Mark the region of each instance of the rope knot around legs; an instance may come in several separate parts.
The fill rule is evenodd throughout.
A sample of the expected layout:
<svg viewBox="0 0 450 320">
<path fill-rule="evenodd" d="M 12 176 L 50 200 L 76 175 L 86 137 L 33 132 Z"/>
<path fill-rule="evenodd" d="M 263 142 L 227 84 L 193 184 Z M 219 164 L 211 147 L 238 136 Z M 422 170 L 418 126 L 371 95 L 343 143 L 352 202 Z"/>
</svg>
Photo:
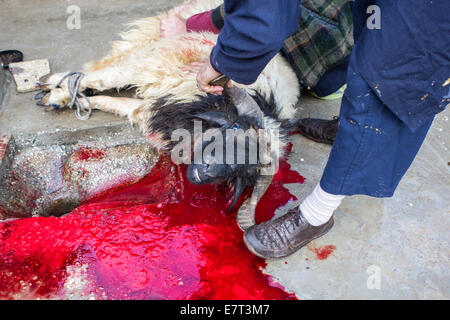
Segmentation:
<svg viewBox="0 0 450 320">
<path fill-rule="evenodd" d="M 76 115 L 79 120 L 88 120 L 92 112 L 92 106 L 87 96 L 81 92 L 79 92 L 80 83 L 85 74 L 78 72 L 69 72 L 57 83 L 56 88 L 60 87 L 61 83 L 67 78 L 68 84 L 68 89 L 71 100 L 69 104 L 69 108 L 74 109 L 76 106 Z M 83 97 L 87 102 L 87 106 L 83 105 L 82 101 Z"/>
</svg>

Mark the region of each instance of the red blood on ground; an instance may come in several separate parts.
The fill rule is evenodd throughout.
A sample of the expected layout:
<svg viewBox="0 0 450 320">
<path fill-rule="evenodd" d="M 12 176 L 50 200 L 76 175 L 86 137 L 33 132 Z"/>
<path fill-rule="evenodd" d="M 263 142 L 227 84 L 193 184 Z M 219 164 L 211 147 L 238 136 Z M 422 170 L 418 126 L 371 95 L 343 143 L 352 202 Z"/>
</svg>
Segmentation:
<svg viewBox="0 0 450 320">
<path fill-rule="evenodd" d="M 324 260 L 328 258 L 334 251 L 337 248 L 333 245 L 328 245 L 326 246 L 315 248 L 308 247 L 308 249 L 316 254 L 316 258 L 319 260 Z"/>
<path fill-rule="evenodd" d="M 91 148 L 85 148 L 78 150 L 73 153 L 72 157 L 74 157 L 75 161 L 101 160 L 102 159 L 106 156 L 104 152 L 102 150 Z"/>
<path fill-rule="evenodd" d="M 297 200 L 297 198 L 290 194 L 283 186 L 284 184 L 293 183 L 304 183 L 304 178 L 295 171 L 290 170 L 290 165 L 285 161 L 280 161 L 280 167 L 278 171 L 275 175 L 272 183 L 268 189 L 266 195 L 258 203 L 256 211 L 257 213 L 255 219 L 258 224 L 265 221 L 270 220 L 273 216 L 276 209 L 282 205 L 279 204 L 286 204 L 290 200 Z"/>
<path fill-rule="evenodd" d="M 0 298 L 61 298 L 75 294 L 79 297 L 92 297 L 100 299 L 296 299 L 295 295 L 285 292 L 282 287 L 261 271 L 266 265 L 265 261 L 251 254 L 244 245 L 242 234 L 235 221 L 235 213 L 227 215 L 225 211 L 226 197 L 224 192 L 218 192 L 218 188 L 210 185 L 199 186 L 190 184 L 186 177 L 186 168 L 174 165 L 168 157 L 163 156 L 149 175 L 136 184 L 119 189 L 92 200 L 63 217 L 35 218 L 16 220 L 0 223 Z M 291 169 L 283 159 L 280 169 L 257 211 L 258 220 L 271 218 L 274 209 L 294 198 L 282 185 L 286 183 L 303 182 L 303 178 Z"/>
</svg>

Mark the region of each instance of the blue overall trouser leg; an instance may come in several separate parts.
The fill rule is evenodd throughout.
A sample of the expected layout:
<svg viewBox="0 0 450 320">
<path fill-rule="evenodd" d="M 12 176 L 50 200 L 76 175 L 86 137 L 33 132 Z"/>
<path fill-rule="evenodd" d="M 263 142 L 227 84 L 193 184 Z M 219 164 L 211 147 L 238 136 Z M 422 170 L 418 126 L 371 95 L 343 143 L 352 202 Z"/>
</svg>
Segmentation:
<svg viewBox="0 0 450 320">
<path fill-rule="evenodd" d="M 338 132 L 324 172 L 320 182 L 322 189 L 332 194 L 341 195 L 351 195 L 360 194 L 378 197 L 388 197 L 392 196 L 398 184 L 410 166 L 420 148 L 431 125 L 432 120 L 413 132 L 383 103 L 360 75 L 356 67 L 354 54 L 352 54 L 347 73 L 347 88 L 344 94 L 341 106 Z"/>
</svg>

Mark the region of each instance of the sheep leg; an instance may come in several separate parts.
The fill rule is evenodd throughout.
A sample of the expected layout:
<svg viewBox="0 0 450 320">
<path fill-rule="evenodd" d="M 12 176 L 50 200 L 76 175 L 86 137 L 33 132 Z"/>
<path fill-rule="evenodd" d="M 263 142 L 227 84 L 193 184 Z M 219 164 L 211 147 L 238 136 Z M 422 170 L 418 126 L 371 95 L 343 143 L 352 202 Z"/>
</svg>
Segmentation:
<svg viewBox="0 0 450 320">
<path fill-rule="evenodd" d="M 106 112 L 115 114 L 121 117 L 127 117 L 133 113 L 137 109 L 144 105 L 144 100 L 132 98 L 118 97 L 103 96 L 94 96 L 88 98 L 93 108 L 99 110 Z M 83 103 L 86 105 L 87 103 L 84 99 Z"/>
<path fill-rule="evenodd" d="M 132 72 L 126 68 L 118 67 L 109 67 L 104 69 L 85 74 L 81 80 L 78 88 L 78 92 L 81 92 L 88 88 L 98 91 L 102 91 L 110 89 L 127 87 L 132 84 Z M 47 106 L 51 106 L 55 109 L 59 109 L 68 105 L 71 100 L 68 85 L 68 80 L 67 78 L 60 83 L 61 79 L 68 73 L 57 73 L 55 74 L 50 74 L 41 78 L 39 85 L 44 90 L 35 97 L 39 105 Z"/>
</svg>

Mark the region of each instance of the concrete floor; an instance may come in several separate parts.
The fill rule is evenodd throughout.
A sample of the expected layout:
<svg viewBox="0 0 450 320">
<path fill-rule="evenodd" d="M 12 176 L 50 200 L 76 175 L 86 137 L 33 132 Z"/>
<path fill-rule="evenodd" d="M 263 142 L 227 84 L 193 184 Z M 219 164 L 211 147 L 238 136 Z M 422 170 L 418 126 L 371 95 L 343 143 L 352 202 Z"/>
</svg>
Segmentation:
<svg viewBox="0 0 450 320">
<path fill-rule="evenodd" d="M 363 196 L 347 197 L 337 212 L 335 226 L 330 233 L 286 259 L 269 262 L 266 271 L 290 291 L 294 291 L 299 299 L 450 299 L 449 244 L 450 240 L 449 199 L 449 162 L 448 142 L 450 137 L 448 119 L 450 115 L 448 110 L 438 115 L 418 156 L 397 190 L 395 196 L 389 199 L 376 199 Z M 108 42 L 116 38 L 115 34 L 123 30 L 122 24 L 140 18 L 153 15 L 160 10 L 171 7 L 181 1 L 133 1 L 129 0 L 97 1 L 79 0 L 75 1 L 43 0 L 34 2 L 22 0 L 0 0 L 0 49 L 18 49 L 24 51 L 26 60 L 48 58 L 53 72 L 59 72 L 79 69 L 84 62 L 101 57 L 108 48 Z M 12 85 L 10 101 L 0 109 L 0 133 L 19 135 L 23 134 L 52 132 L 56 130 L 88 128 L 121 124 L 125 120 L 96 111 L 89 121 L 81 122 L 76 120 L 73 110 L 46 112 L 34 104 L 33 93 L 17 95 Z M 295 135 L 292 139 L 294 146 L 289 163 L 306 178 L 305 184 L 288 186 L 292 193 L 301 200 L 309 193 L 319 180 L 331 147 L 312 142 Z M 299 105 L 305 117 L 310 116 L 328 118 L 338 114 L 339 101 L 325 102 L 304 96 Z M 67 6 L 72 4 L 78 5 L 81 9 L 81 30 L 68 30 L 66 26 Z M 326 260 L 318 260 L 313 250 L 328 245 L 336 246 L 334 251 Z M 372 280 L 380 274 L 379 288 L 374 288 Z M 291 202 L 288 207 L 297 205 Z"/>
</svg>

